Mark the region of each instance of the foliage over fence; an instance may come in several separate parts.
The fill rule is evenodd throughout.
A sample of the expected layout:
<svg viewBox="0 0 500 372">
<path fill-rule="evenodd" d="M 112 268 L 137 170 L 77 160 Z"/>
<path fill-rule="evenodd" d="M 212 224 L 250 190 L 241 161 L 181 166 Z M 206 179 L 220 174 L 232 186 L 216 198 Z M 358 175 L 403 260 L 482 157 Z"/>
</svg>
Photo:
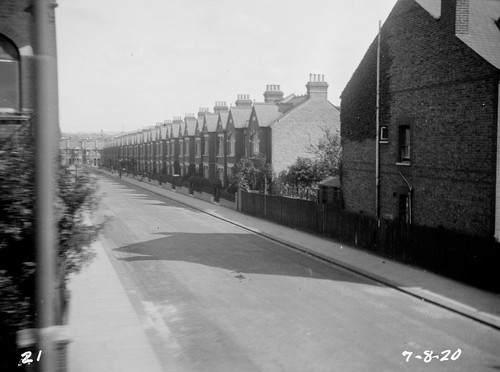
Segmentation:
<svg viewBox="0 0 500 372">
<path fill-rule="evenodd" d="M 272 195 L 276 195 L 286 197 L 302 199 L 313 201 L 318 201 L 318 188 L 309 187 L 291 186 L 287 185 L 277 184 L 276 186 L 274 183 L 271 189 Z"/>
<path fill-rule="evenodd" d="M 36 256 L 35 247 L 35 190 L 34 186 L 35 176 L 35 163 L 34 142 L 29 123 L 13 132 L 11 138 L 0 138 L 0 226 L 0 348 L 2 355 L 0 359 L 0 370 L 6 370 L 6 366 L 18 361 L 19 355 L 16 350 L 15 336 L 18 330 L 34 327 L 36 314 L 35 287 Z M 59 166 L 55 195 L 55 221 L 57 225 L 57 272 L 59 294 L 54 309 L 56 321 L 61 321 L 66 306 L 65 295 L 65 285 L 70 274 L 79 272 L 94 256 L 91 245 L 101 227 L 85 224 L 85 214 L 95 209 L 97 201 L 95 181 L 83 169 L 74 174 Z M 7 360 L 9 356 L 13 356 L 15 360 Z"/>
<path fill-rule="evenodd" d="M 484 288 L 498 292 L 500 291 L 500 281 L 498 277 L 498 266 L 500 262 L 500 244 L 491 239 L 468 235 L 444 229 L 406 224 L 398 221 L 373 218 L 365 215 L 344 211 L 330 204 L 322 204 L 310 201 L 241 191 L 240 210 L 246 214 L 270 220 L 277 223 L 332 238 L 367 251 L 405 263 L 421 267 L 446 276 Z"/>
</svg>

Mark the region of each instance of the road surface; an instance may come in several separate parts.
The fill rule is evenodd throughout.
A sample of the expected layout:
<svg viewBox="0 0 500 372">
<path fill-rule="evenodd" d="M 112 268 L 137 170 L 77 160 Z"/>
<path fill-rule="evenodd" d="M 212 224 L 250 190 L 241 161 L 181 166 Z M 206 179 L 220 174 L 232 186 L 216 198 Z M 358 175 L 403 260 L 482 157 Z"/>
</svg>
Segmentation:
<svg viewBox="0 0 500 372">
<path fill-rule="evenodd" d="M 99 182 L 102 199 L 93 221 L 109 220 L 101 236 L 101 242 L 144 328 L 161 366 L 167 371 L 453 371 L 500 371 L 500 332 L 459 315 L 376 283 L 345 270 L 304 255 L 233 225 L 178 203 L 132 186 L 119 180 L 102 177 Z"/>
</svg>

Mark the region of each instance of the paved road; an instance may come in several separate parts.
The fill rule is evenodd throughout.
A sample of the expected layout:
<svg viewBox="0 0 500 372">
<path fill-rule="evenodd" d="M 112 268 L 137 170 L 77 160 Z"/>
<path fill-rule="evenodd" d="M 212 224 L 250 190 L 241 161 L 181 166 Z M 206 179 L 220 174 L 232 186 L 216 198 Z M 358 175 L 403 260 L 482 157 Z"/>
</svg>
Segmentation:
<svg viewBox="0 0 500 372">
<path fill-rule="evenodd" d="M 500 332 L 433 305 L 429 304 L 346 271 L 311 258 L 200 212 L 115 180 L 104 178 L 99 182 L 103 197 L 95 221 L 109 218 L 101 241 L 126 292 L 165 371 L 491 371 L 500 369 Z M 451 357 L 459 348 L 461 353 L 457 360 L 439 361 L 435 356 Z M 424 362 L 425 350 L 432 350 L 435 357 L 428 363 Z M 411 356 L 402 356 L 405 351 L 412 352 Z"/>
</svg>

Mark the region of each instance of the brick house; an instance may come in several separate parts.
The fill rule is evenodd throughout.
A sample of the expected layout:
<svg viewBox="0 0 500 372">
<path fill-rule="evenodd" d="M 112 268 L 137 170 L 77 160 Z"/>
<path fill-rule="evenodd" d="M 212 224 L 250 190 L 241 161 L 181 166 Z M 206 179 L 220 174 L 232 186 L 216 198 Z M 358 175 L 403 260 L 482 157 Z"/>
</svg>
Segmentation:
<svg viewBox="0 0 500 372">
<path fill-rule="evenodd" d="M 165 119 L 165 121 L 161 123 L 160 128 L 160 146 L 159 144 L 160 150 L 160 158 L 159 156 L 160 165 L 159 172 L 162 174 L 167 174 L 167 150 L 168 123 Z"/>
<path fill-rule="evenodd" d="M 163 154 L 162 158 L 163 164 L 162 173 L 165 174 L 170 175 L 171 170 L 170 157 L 170 137 L 171 125 L 171 121 L 165 119 L 164 123 L 164 127 L 163 131 L 164 135 L 163 144 Z"/>
<path fill-rule="evenodd" d="M 197 117 L 197 123 L 195 133 L 195 162 L 196 170 L 198 174 L 203 176 L 204 174 L 203 164 L 203 160 L 205 152 L 206 140 L 205 136 L 202 132 L 203 127 L 205 118 L 205 114 L 209 112 L 209 109 L 203 107 L 199 109 Z M 208 175 L 208 167 L 206 171 Z"/>
<path fill-rule="evenodd" d="M 153 166 L 153 160 L 154 156 L 153 151 L 153 138 L 152 134 L 154 127 L 150 126 L 143 128 L 144 148 L 144 156 L 145 172 L 147 173 L 151 173 L 154 171 Z"/>
<path fill-rule="evenodd" d="M 185 156 L 185 140 L 184 136 L 185 132 L 185 122 L 183 119 L 181 123 L 180 122 L 178 141 L 178 145 L 179 153 L 178 157 L 179 165 L 179 170 L 178 174 L 182 177 L 185 173 L 186 167 L 184 156 Z"/>
<path fill-rule="evenodd" d="M 156 132 L 156 127 L 154 126 L 149 126 L 146 130 L 146 136 L 147 146 L 146 144 L 147 152 L 147 156 L 148 172 L 152 174 L 156 172 L 155 152 Z"/>
<path fill-rule="evenodd" d="M 245 151 L 244 156 L 251 158 L 259 154 L 264 155 L 269 163 L 272 163 L 271 134 L 270 125 L 278 119 L 281 115 L 278 104 L 273 103 L 254 103 L 250 114 L 248 126 L 245 132 Z"/>
<path fill-rule="evenodd" d="M 229 178 L 232 176 L 234 166 L 245 154 L 245 134 L 252 109 L 252 102 L 250 99 L 249 95 L 240 94 L 236 99 L 235 106 L 230 108 L 228 115 L 226 127 L 226 139 L 227 143 L 226 154 L 226 177 Z"/>
<path fill-rule="evenodd" d="M 217 125 L 219 118 L 220 111 L 227 110 L 227 106 L 218 105 L 217 101 L 214 109 L 215 113 L 205 112 L 203 116 L 203 123 L 201 129 L 200 134 L 203 139 L 202 149 L 203 153 L 202 161 L 203 171 L 202 173 L 203 177 L 213 180 L 218 178 L 216 174 L 217 129 Z"/>
<path fill-rule="evenodd" d="M 181 117 L 174 117 L 174 118 L 170 127 L 169 140 L 168 139 L 170 150 L 169 160 L 170 166 L 170 174 L 175 175 L 180 175 L 181 173 L 179 158 L 180 151 L 179 144 L 179 138 L 181 134 L 181 127 L 183 123 Z"/>
<path fill-rule="evenodd" d="M 223 186 L 225 186 L 227 182 L 227 160 L 226 156 L 227 152 L 227 134 L 226 132 L 229 113 L 227 110 L 227 105 L 226 107 L 224 103 L 225 110 L 221 111 L 217 120 L 216 135 L 216 164 L 215 168 L 216 174 L 216 178 L 220 181 Z"/>
<path fill-rule="evenodd" d="M 162 133 L 161 129 L 164 123 L 158 122 L 155 126 L 153 134 L 154 148 L 154 172 L 155 174 L 159 174 L 161 172 L 162 168 L 162 139 L 161 135 Z"/>
<path fill-rule="evenodd" d="M 192 114 L 186 114 L 184 120 L 185 124 L 183 138 L 184 136 L 184 164 L 185 168 L 184 170 L 184 174 L 188 174 L 190 166 L 194 171 L 195 163 L 195 142 L 196 138 L 197 118 Z"/>
<path fill-rule="evenodd" d="M 460 0 L 398 0 L 381 30 L 380 48 L 380 133 L 376 129 L 376 105 L 377 37 L 373 42 L 342 93 L 341 110 L 343 159 L 342 168 L 342 186 L 346 210 L 433 227 L 442 226 L 452 230 L 484 236 L 498 236 L 500 229 L 500 203 L 499 127 L 500 1 Z M 379 155 L 379 186 L 377 191 L 376 179 L 377 147 Z"/>
<path fill-rule="evenodd" d="M 0 125 L 0 137 L 7 137 L 18 128 L 23 125 L 29 125 L 31 114 L 34 108 L 34 60 L 33 50 L 35 49 L 33 35 L 33 17 L 30 12 L 31 0 L 1 0 L 0 5 Z M 50 43 L 50 48 L 56 56 L 55 20 L 54 9 L 56 5 L 54 0 L 52 4 L 49 25 L 51 34 Z"/>
<path fill-rule="evenodd" d="M 300 96 L 291 95 L 284 98 L 279 85 L 268 85 L 265 94 L 265 103 L 254 103 L 250 116 L 248 127 L 245 134 L 245 144 L 246 156 L 252 157 L 259 153 L 265 156 L 268 162 L 271 163 L 276 174 L 286 169 L 296 161 L 298 157 L 309 157 L 313 156 L 308 152 L 308 145 L 317 144 L 325 134 L 325 129 L 336 132 L 340 131 L 340 113 L 338 108 L 328 101 L 327 93 L 328 83 L 324 81 L 324 75 L 310 74 L 310 81 L 306 84 L 307 94 Z"/>
</svg>

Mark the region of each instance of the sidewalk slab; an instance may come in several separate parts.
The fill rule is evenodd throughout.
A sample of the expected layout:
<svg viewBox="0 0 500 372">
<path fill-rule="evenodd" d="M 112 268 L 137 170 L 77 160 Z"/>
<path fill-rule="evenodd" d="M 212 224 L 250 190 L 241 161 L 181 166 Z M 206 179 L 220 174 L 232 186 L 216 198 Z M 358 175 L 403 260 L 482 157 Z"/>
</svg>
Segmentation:
<svg viewBox="0 0 500 372">
<path fill-rule="evenodd" d="M 125 372 L 148 371 L 154 372 L 163 370 L 138 318 L 118 277 L 111 263 L 100 242 L 96 241 L 92 246 L 97 255 L 90 265 L 71 278 L 69 285 L 71 297 L 68 321 L 69 325 L 71 341 L 68 347 L 68 372 Z"/>
<path fill-rule="evenodd" d="M 460 282 L 449 279 L 416 267 L 410 266 L 351 247 L 317 235 L 307 233 L 268 221 L 243 214 L 235 210 L 189 196 L 177 193 L 167 188 L 156 185 L 152 182 L 141 182 L 123 175 L 121 180 L 148 190 L 158 195 L 166 197 L 224 220 L 308 254 L 312 255 L 348 269 L 387 285 L 490 326 L 500 330 L 500 295 L 473 287 Z M 108 176 L 118 177 L 106 171 L 100 171 Z"/>
</svg>

